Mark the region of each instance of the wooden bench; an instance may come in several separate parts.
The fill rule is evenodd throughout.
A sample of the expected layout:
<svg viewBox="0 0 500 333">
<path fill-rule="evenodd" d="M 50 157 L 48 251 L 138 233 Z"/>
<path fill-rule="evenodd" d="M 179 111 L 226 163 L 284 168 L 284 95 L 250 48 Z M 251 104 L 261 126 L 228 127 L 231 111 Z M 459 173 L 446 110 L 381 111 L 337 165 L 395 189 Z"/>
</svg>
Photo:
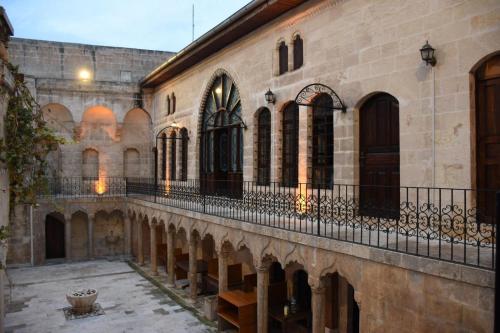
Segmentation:
<svg viewBox="0 0 500 333">
<path fill-rule="evenodd" d="M 218 259 L 211 259 L 208 263 L 208 269 L 207 273 L 205 277 L 205 293 L 217 293 L 219 284 Z M 242 281 L 242 266 L 239 262 L 238 264 L 228 265 L 227 271 L 228 277 L 227 276 L 228 284 L 228 288 L 231 289 L 241 285 Z"/>
<path fill-rule="evenodd" d="M 239 333 L 252 333 L 256 332 L 257 312 L 256 304 L 257 306 L 256 293 L 253 291 L 248 293 L 241 290 L 234 290 L 220 293 L 218 297 L 218 327 L 219 331 L 223 331 L 227 329 L 237 329 Z"/>
</svg>

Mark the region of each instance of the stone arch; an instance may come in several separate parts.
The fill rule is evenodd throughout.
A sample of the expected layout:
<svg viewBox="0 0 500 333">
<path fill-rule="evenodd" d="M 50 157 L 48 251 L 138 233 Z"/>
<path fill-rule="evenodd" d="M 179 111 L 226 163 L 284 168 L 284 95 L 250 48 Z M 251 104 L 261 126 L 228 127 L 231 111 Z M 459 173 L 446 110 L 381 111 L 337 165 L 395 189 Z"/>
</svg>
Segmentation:
<svg viewBox="0 0 500 333">
<path fill-rule="evenodd" d="M 49 127 L 55 131 L 58 135 L 62 136 L 66 139 L 71 139 L 74 133 L 75 123 L 72 115 L 69 109 L 65 106 L 61 104 L 57 103 L 51 103 L 44 105 L 41 109 L 44 119 Z"/>
<path fill-rule="evenodd" d="M 48 259 L 65 258 L 67 254 L 66 251 L 65 226 L 66 221 L 65 217 L 61 212 L 54 211 L 47 214 L 46 213 L 45 220 L 44 236 L 45 240 L 45 258 Z"/>
<path fill-rule="evenodd" d="M 116 117 L 112 110 L 102 105 L 97 105 L 89 108 L 83 113 L 80 125 L 80 139 L 88 141 L 118 141 L 117 131 L 118 127 Z"/>
<path fill-rule="evenodd" d="M 89 245 L 88 241 L 89 237 L 88 232 L 89 218 L 88 213 L 84 211 L 79 209 L 71 213 L 71 260 L 77 260 L 87 258 L 89 255 Z"/>
</svg>

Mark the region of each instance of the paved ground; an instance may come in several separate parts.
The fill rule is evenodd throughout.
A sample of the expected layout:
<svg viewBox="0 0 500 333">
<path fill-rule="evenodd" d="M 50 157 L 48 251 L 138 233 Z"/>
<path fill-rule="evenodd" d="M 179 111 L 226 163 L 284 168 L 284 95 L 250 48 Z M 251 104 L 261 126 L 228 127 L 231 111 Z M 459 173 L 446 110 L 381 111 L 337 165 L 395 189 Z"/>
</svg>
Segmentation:
<svg viewBox="0 0 500 333">
<path fill-rule="evenodd" d="M 13 269 L 8 270 L 8 275 L 11 282 L 11 289 L 5 291 L 11 298 L 7 306 L 6 325 L 6 333 L 16 332 L 34 332 L 38 333 L 53 332 L 90 332 L 94 333 L 137 332 L 143 333 L 152 332 L 212 332 L 213 330 L 201 322 L 188 311 L 177 304 L 159 289 L 134 271 L 125 262 L 101 260 L 97 261 Z M 74 320 L 66 320 L 62 309 L 68 306 L 65 295 L 70 289 L 94 287 L 99 293 L 97 301 L 105 311 L 104 315 Z"/>
</svg>

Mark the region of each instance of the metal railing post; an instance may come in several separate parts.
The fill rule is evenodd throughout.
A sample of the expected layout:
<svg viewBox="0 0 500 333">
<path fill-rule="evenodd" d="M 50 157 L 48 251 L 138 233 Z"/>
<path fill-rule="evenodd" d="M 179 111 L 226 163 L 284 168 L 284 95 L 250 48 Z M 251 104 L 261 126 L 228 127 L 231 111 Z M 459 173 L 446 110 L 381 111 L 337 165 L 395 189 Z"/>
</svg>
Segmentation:
<svg viewBox="0 0 500 333">
<path fill-rule="evenodd" d="M 320 208 L 321 204 L 320 195 L 320 189 L 321 187 L 318 183 L 317 196 L 317 224 L 318 222 L 317 229 L 317 234 L 320 235 L 321 229 L 321 213 Z"/>
</svg>

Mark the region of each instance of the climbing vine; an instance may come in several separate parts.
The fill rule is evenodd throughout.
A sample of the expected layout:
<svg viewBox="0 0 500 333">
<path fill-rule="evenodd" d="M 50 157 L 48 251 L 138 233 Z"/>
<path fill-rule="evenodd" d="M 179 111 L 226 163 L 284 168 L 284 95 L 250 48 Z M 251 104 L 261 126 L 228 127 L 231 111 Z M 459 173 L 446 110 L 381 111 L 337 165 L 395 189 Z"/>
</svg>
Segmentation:
<svg viewBox="0 0 500 333">
<path fill-rule="evenodd" d="M 44 176 L 46 165 L 45 158 L 50 151 L 57 149 L 59 144 L 63 144 L 64 140 L 56 135 L 47 125 L 40 107 L 31 94 L 24 81 L 23 75 L 19 73 L 18 67 L 10 64 L 6 65 L 13 75 L 15 81 L 13 91 L 9 92 L 5 89 L 1 92 L 8 101 L 8 105 L 4 121 L 5 133 L 4 139 L 0 139 L 0 161 L 5 163 L 9 174 L 10 208 L 10 213 L 13 214 L 15 205 L 23 203 L 35 204 L 37 193 L 45 188 L 46 180 Z"/>
</svg>

